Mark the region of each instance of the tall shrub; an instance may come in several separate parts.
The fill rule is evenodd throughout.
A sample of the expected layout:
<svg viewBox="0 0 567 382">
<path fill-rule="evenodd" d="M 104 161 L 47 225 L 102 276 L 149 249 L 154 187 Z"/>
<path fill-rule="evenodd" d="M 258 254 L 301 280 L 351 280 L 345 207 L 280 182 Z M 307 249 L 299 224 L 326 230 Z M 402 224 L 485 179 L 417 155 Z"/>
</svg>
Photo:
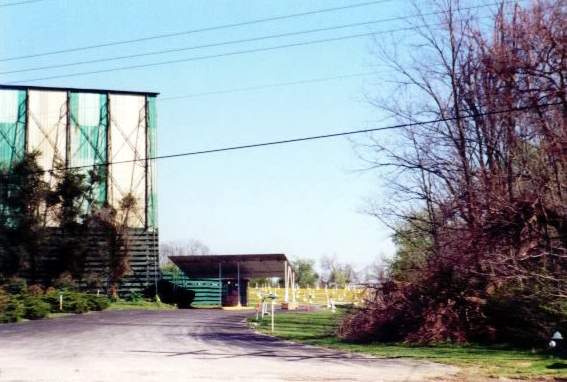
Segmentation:
<svg viewBox="0 0 567 382">
<path fill-rule="evenodd" d="M 378 48 L 380 57 L 399 73 L 396 95 L 373 103 L 403 122 L 438 121 L 413 124 L 400 131 L 398 144 L 386 146 L 379 140 L 371 141 L 370 159 L 375 166 L 393 168 L 391 204 L 373 212 L 395 230 L 398 240 L 398 257 L 391 266 L 389 280 L 375 291 L 365 310 L 346 320 L 340 332 L 347 338 L 360 339 L 384 336 L 388 330 L 398 339 L 412 342 L 455 341 L 523 341 L 530 336 L 541 344 L 545 336 L 562 318 L 545 312 L 557 312 L 561 300 L 567 298 L 567 97 L 566 87 L 567 57 L 564 22 L 567 16 L 564 0 L 537 0 L 526 6 L 502 1 L 493 18 L 491 27 L 487 28 L 458 1 L 449 0 L 441 3 L 440 28 L 423 17 L 415 29 L 420 37 L 415 51 L 420 54 L 402 60 L 393 52 Z M 524 320 L 505 320 L 507 310 Z"/>
</svg>

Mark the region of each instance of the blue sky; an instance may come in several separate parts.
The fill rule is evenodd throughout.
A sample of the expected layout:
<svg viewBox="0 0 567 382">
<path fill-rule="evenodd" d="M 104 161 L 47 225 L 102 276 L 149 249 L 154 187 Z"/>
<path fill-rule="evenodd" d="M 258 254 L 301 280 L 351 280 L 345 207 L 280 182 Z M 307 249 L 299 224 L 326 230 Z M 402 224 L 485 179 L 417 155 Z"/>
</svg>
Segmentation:
<svg viewBox="0 0 567 382">
<path fill-rule="evenodd" d="M 323 255 L 336 255 L 339 259 L 360 266 L 393 251 L 388 230 L 373 218 L 363 213 L 366 198 L 383 198 L 379 173 L 356 171 L 363 167 L 348 138 L 334 139 L 159 161 L 159 219 L 161 240 L 198 239 L 218 253 L 248 253 L 283 252 L 294 257 L 318 258 Z M 339 80 L 250 91 L 162 101 L 158 103 L 159 154 L 166 154 L 365 128 L 380 125 L 381 115 L 364 100 L 364 93 L 387 94 L 388 85 L 379 83 L 370 75 Z M 19 81 L 40 85 L 158 91 L 162 98 L 275 83 L 352 74 L 377 70 L 369 37 L 148 68 L 31 82 L 26 81 L 34 78 L 219 53 L 402 27 L 407 24 L 399 21 L 334 31 L 113 62 L 0 76 L 0 83 Z M 46 0 L 40 2 L 0 8 L 0 56 L 9 57 L 166 33 L 358 3 L 361 0 L 287 1 Z M 114 47 L 23 60 L 0 62 L 0 71 L 5 71 L 155 50 L 181 47 L 366 21 L 410 14 L 412 10 L 407 1 L 395 0 L 358 8 Z"/>
</svg>

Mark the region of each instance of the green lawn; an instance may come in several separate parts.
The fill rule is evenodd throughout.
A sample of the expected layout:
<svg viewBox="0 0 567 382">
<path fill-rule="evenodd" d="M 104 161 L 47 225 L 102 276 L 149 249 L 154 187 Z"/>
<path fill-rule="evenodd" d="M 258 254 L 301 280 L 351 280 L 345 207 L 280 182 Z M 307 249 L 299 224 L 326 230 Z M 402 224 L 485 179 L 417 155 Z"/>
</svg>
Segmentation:
<svg viewBox="0 0 567 382">
<path fill-rule="evenodd" d="M 314 312 L 288 312 L 276 314 L 274 335 L 283 339 L 344 350 L 365 353 L 380 357 L 401 357 L 425 359 L 442 363 L 463 367 L 463 376 L 472 376 L 529 378 L 542 376 L 549 377 L 567 377 L 567 360 L 560 360 L 540 354 L 527 351 L 493 347 L 442 345 L 432 346 L 412 346 L 404 344 L 384 344 L 380 343 L 364 344 L 355 344 L 342 342 L 334 336 L 334 331 L 341 314 L 324 311 Z M 270 318 L 266 317 L 262 322 L 257 323 L 254 318 L 250 319 L 251 324 L 256 326 L 259 331 L 270 334 Z"/>
</svg>

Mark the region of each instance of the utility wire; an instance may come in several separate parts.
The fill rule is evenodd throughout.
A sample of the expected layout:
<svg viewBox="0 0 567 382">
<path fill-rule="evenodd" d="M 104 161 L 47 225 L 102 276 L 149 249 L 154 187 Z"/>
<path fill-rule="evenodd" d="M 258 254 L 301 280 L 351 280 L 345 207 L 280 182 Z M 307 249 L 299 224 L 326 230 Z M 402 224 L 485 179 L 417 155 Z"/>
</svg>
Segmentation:
<svg viewBox="0 0 567 382">
<path fill-rule="evenodd" d="M 417 15 L 411 15 L 372 20 L 312 29 L 274 34 L 242 39 L 231 40 L 185 47 L 158 50 L 141 53 L 79 61 L 62 64 L 55 64 L 0 72 L 0 75 L 28 72 L 51 69 L 63 68 L 96 63 L 116 61 L 127 59 L 153 56 L 199 49 L 217 47 L 244 43 L 261 41 L 271 39 L 323 32 L 377 24 L 414 18 L 420 16 L 431 16 L 445 13 L 445 11 L 440 11 Z M 494 5 L 494 3 L 460 8 L 461 11 L 466 10 L 479 9 Z M 389 31 L 384 31 L 380 33 L 385 33 Z"/>
<path fill-rule="evenodd" d="M 81 65 L 115 61 L 127 59 L 152 56 L 172 53 L 176 53 L 185 51 L 224 46 L 280 38 L 321 32 L 355 27 L 374 24 L 384 20 L 374 20 L 372 21 L 360 22 L 335 26 L 312 29 L 307 30 L 268 35 L 261 36 L 250 38 L 224 41 L 214 43 L 197 45 L 186 47 L 167 49 L 127 55 L 79 61 L 63 64 L 57 64 L 35 67 L 0 72 L 0 75 L 19 73 L 43 70 L 70 67 Z"/>
<path fill-rule="evenodd" d="M 91 168 L 113 165 L 167 159 L 201 155 L 223 152 L 250 149 L 278 145 L 333 138 L 352 135 L 375 132 L 421 126 L 436 123 L 440 123 L 472 118 L 484 117 L 501 114 L 524 111 L 536 108 L 556 106 L 565 104 L 565 102 L 560 102 L 541 104 L 493 111 L 480 113 L 475 113 L 453 117 L 440 118 L 426 121 L 420 121 L 393 125 L 367 129 L 347 131 L 335 133 L 294 138 L 242 145 L 232 146 L 202 150 L 156 156 L 152 157 L 133 159 L 132 160 L 112 161 L 90 165 L 86 165 L 65 167 L 66 170 Z M 56 170 L 54 168 L 35 172 L 29 174 L 46 173 L 50 173 Z M 21 175 L 7 174 L 2 174 L 1 176 L 8 177 Z"/>
<path fill-rule="evenodd" d="M 378 72 L 361 72 L 359 73 L 347 74 L 328 77 L 323 77 L 285 82 L 273 83 L 247 87 L 211 91 L 177 96 L 161 97 L 157 99 L 159 102 L 175 100 L 181 99 L 202 97 L 214 95 L 227 94 L 251 91 L 296 85 L 315 83 L 359 77 L 382 74 Z"/>
<path fill-rule="evenodd" d="M 222 53 L 191 57 L 187 58 L 162 61 L 144 64 L 139 64 L 96 70 L 33 78 L 23 80 L 7 82 L 4 84 L 11 85 L 22 84 L 47 80 L 83 76 L 93 74 L 99 74 L 133 69 L 137 69 L 174 64 L 220 58 L 247 54 L 305 46 L 346 40 L 380 35 L 406 31 L 415 31 L 419 26 L 406 27 L 381 31 L 353 34 L 298 42 L 272 46 L 232 51 Z"/>
<path fill-rule="evenodd" d="M 0 7 L 6 7 L 22 5 L 28 4 L 42 2 L 47 0 L 26 0 L 24 1 L 15 2 L 5 3 L 0 3 Z"/>
<path fill-rule="evenodd" d="M 170 33 L 153 35 L 134 39 L 115 41 L 66 49 L 56 50 L 33 54 L 16 56 L 0 59 L 0 62 L 10 61 L 38 57 L 60 54 L 64 53 L 82 51 L 112 46 L 122 45 L 167 38 L 198 33 L 218 30 L 238 27 L 268 22 L 288 19 L 344 10 L 368 6 L 395 1 L 393 0 L 376 0 L 336 7 L 320 9 L 309 11 L 252 20 L 242 22 L 226 24 Z M 28 0 L 31 1 L 45 1 L 43 0 Z"/>
<path fill-rule="evenodd" d="M 240 50 L 226 52 L 224 53 L 214 54 L 162 61 L 143 64 L 137 64 L 104 69 L 41 77 L 27 79 L 23 80 L 7 82 L 6 84 L 20 84 L 47 80 L 83 76 L 93 74 L 99 74 L 119 71 L 133 69 L 138 69 L 166 65 L 219 58 L 247 54 L 276 50 L 309 45 L 325 43 L 359 38 L 399 32 L 408 31 L 415 31 L 417 28 L 432 25 L 420 25 L 387 30 L 354 34 L 292 43 L 267 47 L 263 47 Z M 462 10 L 489 6 L 485 5 L 469 8 L 460 8 Z"/>
<path fill-rule="evenodd" d="M 346 35 L 337 37 L 320 39 L 272 46 L 268 47 L 256 48 L 232 51 L 218 54 L 207 55 L 149 63 L 124 66 L 98 70 L 79 72 L 68 74 L 32 78 L 18 81 L 6 82 L 7 85 L 20 84 L 55 79 L 81 76 L 93 74 L 98 74 L 119 71 L 152 67 L 188 62 L 205 60 L 233 56 L 262 52 L 316 44 L 353 39 L 372 36 L 384 33 L 391 33 L 391 31 Z M 399 28 L 397 31 L 410 30 L 416 29 L 415 27 Z"/>
</svg>

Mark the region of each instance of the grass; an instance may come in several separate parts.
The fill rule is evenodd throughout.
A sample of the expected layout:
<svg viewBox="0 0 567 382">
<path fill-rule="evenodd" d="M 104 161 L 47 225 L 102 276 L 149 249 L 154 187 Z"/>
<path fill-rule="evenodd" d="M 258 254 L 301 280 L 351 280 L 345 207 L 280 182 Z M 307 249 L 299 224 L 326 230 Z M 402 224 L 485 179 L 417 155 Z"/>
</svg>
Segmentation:
<svg viewBox="0 0 567 382">
<path fill-rule="evenodd" d="M 274 335 L 283 339 L 314 345 L 329 347 L 347 351 L 366 353 L 378 357 L 423 359 L 456 366 L 463 368 L 462 376 L 506 377 L 530 379 L 536 377 L 567 377 L 567 361 L 558 359 L 539 353 L 522 350 L 498 347 L 445 345 L 425 346 L 413 346 L 405 344 L 385 344 L 381 343 L 357 344 L 342 342 L 334 334 L 341 314 L 324 310 L 315 312 L 288 312 L 276 314 Z M 250 319 L 251 323 L 255 324 L 260 332 L 271 334 L 270 327 L 271 320 L 267 317 L 260 322 L 256 322 L 255 318 Z"/>
<path fill-rule="evenodd" d="M 177 308 L 172 305 L 159 302 L 145 300 L 131 301 L 121 300 L 115 301 L 117 302 L 112 302 L 110 306 L 107 310 L 130 310 L 134 309 L 149 310 L 172 310 Z"/>
<path fill-rule="evenodd" d="M 330 298 L 336 302 L 351 303 L 361 302 L 363 300 L 366 289 L 338 288 L 339 289 L 331 288 L 326 289 L 322 288 L 318 289 L 314 288 L 296 288 L 295 292 L 297 302 L 305 304 L 311 301 L 312 304 L 321 305 L 327 305 Z M 260 300 L 260 296 L 263 295 L 272 293 L 281 298 L 284 296 L 284 288 L 276 287 L 277 288 L 267 287 L 253 288 L 251 285 L 248 289 L 248 306 L 255 306 Z"/>
</svg>

